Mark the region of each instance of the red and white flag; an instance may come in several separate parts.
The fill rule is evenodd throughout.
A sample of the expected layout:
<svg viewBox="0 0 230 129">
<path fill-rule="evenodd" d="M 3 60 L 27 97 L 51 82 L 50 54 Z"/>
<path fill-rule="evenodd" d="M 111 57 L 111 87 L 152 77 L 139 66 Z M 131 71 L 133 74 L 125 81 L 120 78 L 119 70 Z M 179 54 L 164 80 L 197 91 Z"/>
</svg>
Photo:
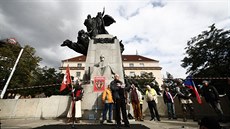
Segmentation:
<svg viewBox="0 0 230 129">
<path fill-rule="evenodd" d="M 64 76 L 62 83 L 60 87 L 60 92 L 63 91 L 67 86 L 68 88 L 69 83 L 70 85 L 72 81 L 71 80 L 70 72 L 69 65 L 66 67 L 66 74 Z"/>
<path fill-rule="evenodd" d="M 17 40 L 14 38 L 8 38 L 7 40 L 9 44 L 17 44 Z"/>
</svg>

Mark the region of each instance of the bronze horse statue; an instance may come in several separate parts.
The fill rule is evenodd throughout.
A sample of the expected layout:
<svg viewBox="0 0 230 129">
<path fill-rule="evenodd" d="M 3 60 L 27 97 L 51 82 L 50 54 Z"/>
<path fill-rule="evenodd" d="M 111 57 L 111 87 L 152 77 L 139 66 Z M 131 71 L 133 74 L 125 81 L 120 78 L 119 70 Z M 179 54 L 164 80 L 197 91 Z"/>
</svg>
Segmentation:
<svg viewBox="0 0 230 129">
<path fill-rule="evenodd" d="M 71 49 L 72 49 L 77 52 L 86 56 L 87 54 L 89 42 L 89 37 L 87 33 L 88 32 L 83 31 L 85 30 L 80 30 L 78 33 L 77 42 L 73 42 L 68 39 L 63 42 L 64 43 L 60 45 L 63 46 L 67 46 Z"/>
<path fill-rule="evenodd" d="M 60 45 L 62 46 L 67 46 L 71 49 L 72 49 L 77 52 L 86 56 L 87 54 L 89 43 L 90 39 L 94 39 L 98 34 L 107 34 L 109 33 L 105 30 L 105 26 L 109 26 L 114 23 L 116 22 L 112 17 L 108 15 L 104 15 L 104 10 L 103 8 L 103 12 L 98 12 L 97 16 L 92 18 L 90 17 L 92 16 L 88 15 L 86 21 L 85 19 L 84 25 L 86 26 L 87 30 L 87 32 L 83 31 L 85 30 L 80 30 L 78 33 L 77 42 L 73 42 L 68 39 L 63 42 L 64 43 Z M 123 45 L 120 40 L 121 52 L 121 54 L 124 50 L 124 45 Z"/>
</svg>

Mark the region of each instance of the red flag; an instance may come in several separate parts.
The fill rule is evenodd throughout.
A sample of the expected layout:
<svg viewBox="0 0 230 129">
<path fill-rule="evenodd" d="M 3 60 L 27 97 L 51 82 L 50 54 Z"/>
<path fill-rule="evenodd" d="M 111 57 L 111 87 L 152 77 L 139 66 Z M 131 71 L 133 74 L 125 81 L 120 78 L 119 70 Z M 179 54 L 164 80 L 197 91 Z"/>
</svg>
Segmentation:
<svg viewBox="0 0 230 129">
<path fill-rule="evenodd" d="M 202 102 L 199 94 L 193 81 L 191 76 L 188 76 L 184 82 L 184 85 L 191 89 L 192 89 L 196 96 L 198 103 L 201 104 Z"/>
<path fill-rule="evenodd" d="M 17 44 L 17 40 L 14 38 L 8 38 L 7 40 L 9 44 Z"/>
<path fill-rule="evenodd" d="M 66 88 L 67 86 L 68 88 L 69 83 L 70 85 L 72 81 L 71 80 L 70 72 L 69 65 L 68 65 L 66 69 L 66 74 L 65 74 L 60 88 L 60 92 Z"/>
</svg>

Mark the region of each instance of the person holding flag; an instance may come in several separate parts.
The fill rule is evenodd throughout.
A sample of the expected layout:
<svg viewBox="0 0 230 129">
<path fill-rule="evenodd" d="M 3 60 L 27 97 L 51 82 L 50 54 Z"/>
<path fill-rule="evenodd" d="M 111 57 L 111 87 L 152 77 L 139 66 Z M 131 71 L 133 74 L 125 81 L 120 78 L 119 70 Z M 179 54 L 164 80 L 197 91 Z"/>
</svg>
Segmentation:
<svg viewBox="0 0 230 129">
<path fill-rule="evenodd" d="M 72 123 L 73 121 L 72 127 L 74 127 L 74 124 L 75 118 L 80 118 L 82 116 L 81 111 L 81 101 L 78 101 L 82 99 L 83 93 L 83 89 L 82 91 L 83 87 L 82 89 L 81 85 L 82 84 L 78 81 L 77 80 L 74 87 L 72 83 L 73 78 L 72 80 L 70 73 L 69 65 L 67 65 L 66 70 L 66 74 L 64 76 L 62 83 L 60 87 L 60 92 L 61 92 L 67 88 L 71 91 L 71 97 L 72 99 L 69 111 L 68 110 L 67 118 L 68 118 L 67 122 L 70 122 L 72 117 Z"/>
<path fill-rule="evenodd" d="M 202 102 L 199 94 L 196 87 L 194 82 L 193 81 L 191 76 L 188 76 L 184 82 L 184 85 L 188 87 L 188 88 L 192 90 L 196 97 L 198 103 L 201 104 Z"/>
<path fill-rule="evenodd" d="M 189 109 L 190 115 L 195 122 L 196 118 L 195 120 L 195 114 L 193 104 L 193 102 L 190 97 L 192 96 L 190 95 L 192 95 L 190 91 L 192 90 L 190 89 L 186 86 L 184 84 L 182 80 L 180 79 L 178 79 L 176 86 L 176 92 L 180 103 L 182 107 L 183 115 L 183 121 L 186 122 L 187 120 L 187 113 Z"/>
<path fill-rule="evenodd" d="M 72 121 L 73 123 L 74 121 L 78 123 L 81 121 L 78 119 L 82 117 L 81 108 L 81 102 L 83 95 L 83 87 L 82 89 L 80 81 L 77 80 L 75 84 L 72 87 L 72 89 L 70 93 L 72 95 L 70 95 L 72 100 L 67 116 L 68 120 L 67 118 L 67 123 Z"/>
</svg>

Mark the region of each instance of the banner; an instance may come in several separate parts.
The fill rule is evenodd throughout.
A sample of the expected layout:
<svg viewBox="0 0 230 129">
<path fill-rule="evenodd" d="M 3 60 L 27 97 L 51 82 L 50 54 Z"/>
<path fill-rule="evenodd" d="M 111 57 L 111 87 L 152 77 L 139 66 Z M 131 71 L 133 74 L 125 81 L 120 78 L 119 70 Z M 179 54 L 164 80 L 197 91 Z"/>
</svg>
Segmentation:
<svg viewBox="0 0 230 129">
<path fill-rule="evenodd" d="M 95 77 L 94 78 L 94 92 L 99 92 L 104 91 L 105 87 L 105 77 L 99 76 Z"/>
<path fill-rule="evenodd" d="M 60 87 L 60 92 L 64 90 L 64 89 L 68 87 L 68 85 L 70 85 L 72 81 L 71 78 L 70 74 L 70 70 L 69 65 L 67 65 L 66 70 L 66 74 L 64 76 L 62 83 Z"/>
</svg>

